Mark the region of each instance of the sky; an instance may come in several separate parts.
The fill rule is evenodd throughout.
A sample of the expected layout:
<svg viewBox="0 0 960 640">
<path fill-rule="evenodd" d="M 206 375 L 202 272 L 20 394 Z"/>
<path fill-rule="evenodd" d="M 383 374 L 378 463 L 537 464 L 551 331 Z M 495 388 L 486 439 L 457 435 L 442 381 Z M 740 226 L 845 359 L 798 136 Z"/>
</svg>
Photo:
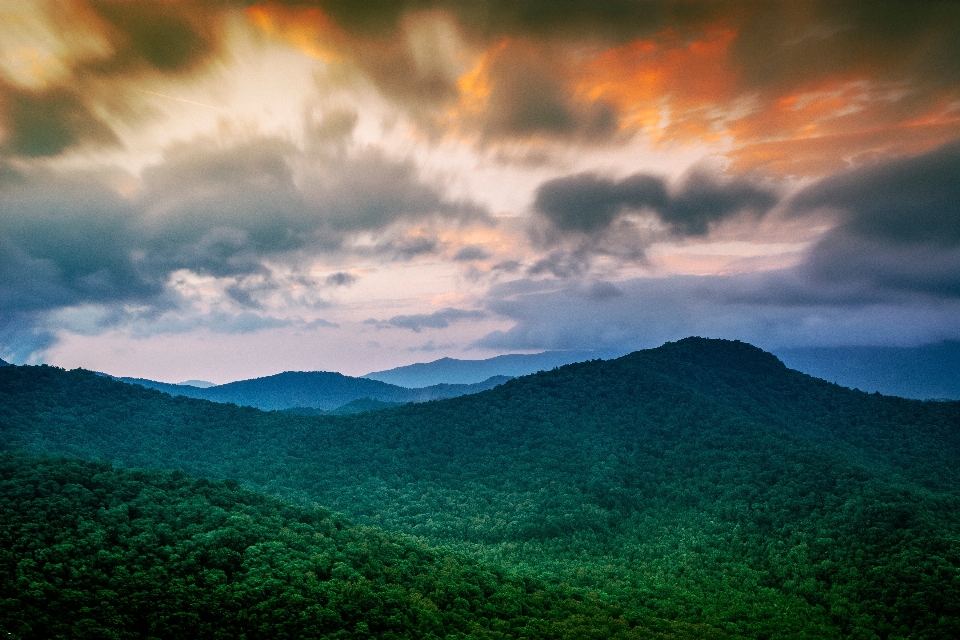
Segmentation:
<svg viewBox="0 0 960 640">
<path fill-rule="evenodd" d="M 693 335 L 744 340 L 766 349 L 839 345 L 915 345 L 960 338 L 960 2 L 861 2 L 431 1 L 312 2 L 0 0 L 0 357 L 12 363 L 42 363 L 173 382 L 196 378 L 219 383 L 291 370 L 328 370 L 354 375 L 447 356 L 468 359 L 560 349 L 634 350 Z"/>
</svg>

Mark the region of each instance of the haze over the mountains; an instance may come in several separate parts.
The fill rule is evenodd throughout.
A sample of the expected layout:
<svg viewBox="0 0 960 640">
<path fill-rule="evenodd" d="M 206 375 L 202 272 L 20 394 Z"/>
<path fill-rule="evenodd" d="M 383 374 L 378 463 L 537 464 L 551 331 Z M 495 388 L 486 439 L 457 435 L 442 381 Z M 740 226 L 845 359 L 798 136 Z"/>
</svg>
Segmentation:
<svg viewBox="0 0 960 640">
<path fill-rule="evenodd" d="M 117 378 L 173 394 L 270 409 L 315 408 L 330 411 L 356 400 L 368 399 L 388 403 L 399 403 L 449 397 L 486 390 L 510 377 L 527 375 L 571 363 L 595 359 L 610 359 L 622 355 L 615 351 L 562 351 L 534 354 L 509 354 L 481 360 L 440 359 L 367 374 L 360 379 L 329 372 L 288 372 L 267 377 L 218 385 L 202 381 L 187 381 L 176 385 L 144 379 Z M 785 349 L 774 352 L 787 366 L 846 387 L 914 399 L 960 399 L 960 342 L 946 342 L 918 347 L 828 347 Z M 367 380 L 383 382 L 386 386 L 370 385 Z"/>
<path fill-rule="evenodd" d="M 422 402 L 484 391 L 508 380 L 507 376 L 492 376 L 479 383 L 469 384 L 438 384 L 423 388 L 411 389 L 364 378 L 355 378 L 332 372 L 285 372 L 276 375 L 206 387 L 170 384 L 135 378 L 116 378 L 121 381 L 154 389 L 176 396 L 182 396 L 258 408 L 264 410 L 283 410 L 297 408 L 307 408 L 327 410 L 339 409 L 356 400 L 369 400 L 391 403 Z"/>
<path fill-rule="evenodd" d="M 598 358 L 607 359 L 624 354 L 613 350 L 605 351 L 558 351 L 535 354 L 508 354 L 480 360 L 467 360 L 443 358 L 429 362 L 413 364 L 383 371 L 369 373 L 361 377 L 412 388 L 445 383 L 460 384 L 468 384 L 480 382 L 492 376 L 507 376 L 514 377 L 527 375 L 567 364 Z"/>
<path fill-rule="evenodd" d="M 941 343 L 916 347 L 828 347 L 781 349 L 773 352 L 791 368 L 851 388 L 915 399 L 960 399 L 960 342 L 945 341 Z M 509 354 L 483 360 L 462 360 L 446 358 L 368 374 L 362 377 L 408 387 L 417 387 L 448 382 L 468 384 L 479 382 L 492 375 L 521 376 L 563 365 L 597 358 L 608 359 L 622 355 L 614 351 L 564 351 L 535 354 Z"/>
</svg>

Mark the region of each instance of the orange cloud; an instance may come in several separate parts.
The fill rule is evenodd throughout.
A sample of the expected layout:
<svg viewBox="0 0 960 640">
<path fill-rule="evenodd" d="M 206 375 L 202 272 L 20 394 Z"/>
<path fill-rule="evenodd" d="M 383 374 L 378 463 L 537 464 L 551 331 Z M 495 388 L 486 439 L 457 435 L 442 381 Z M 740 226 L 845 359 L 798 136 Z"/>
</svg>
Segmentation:
<svg viewBox="0 0 960 640">
<path fill-rule="evenodd" d="M 621 114 L 621 127 L 642 130 L 657 139 L 714 135 L 713 115 L 701 112 L 704 107 L 729 101 L 736 95 L 737 77 L 730 60 L 730 47 L 737 35 L 736 29 L 723 27 L 708 29 L 701 39 L 686 42 L 674 30 L 668 30 L 650 40 L 636 40 L 625 45 L 604 51 L 585 64 L 578 72 L 579 77 L 573 89 L 576 94 L 590 100 L 606 100 L 616 105 Z M 698 113 L 698 117 L 690 118 L 691 113 Z"/>
<path fill-rule="evenodd" d="M 330 62 L 340 61 L 342 57 L 336 44 L 345 37 L 337 28 L 333 22 L 320 8 L 294 9 L 272 4 L 262 4 L 249 7 L 245 12 L 250 23 L 263 32 L 271 36 L 280 38 L 304 53 L 313 57 Z"/>
<path fill-rule="evenodd" d="M 960 88 L 949 78 L 928 71 L 922 60 L 941 60 L 950 38 L 932 41 L 925 25 L 942 23 L 929 16 L 886 47 L 878 45 L 883 36 L 866 21 L 862 27 L 843 13 L 805 9 L 782 14 L 754 5 L 724 12 L 719 8 L 704 21 L 661 26 L 655 34 L 628 40 L 558 30 L 551 37 L 535 31 L 475 29 L 456 6 L 396 14 L 387 30 L 365 30 L 350 22 L 342 24 L 319 8 L 292 8 L 264 3 L 245 10 L 252 25 L 317 58 L 347 62 L 411 115 L 424 132 L 458 137 L 479 144 L 583 141 L 604 144 L 640 133 L 656 143 L 712 142 L 727 145 L 736 167 L 810 176 L 870 155 L 922 151 L 959 136 Z M 416 50 L 410 35 L 429 23 L 450 28 L 417 31 L 417 37 L 430 41 Z M 457 42 L 441 47 L 442 36 Z"/>
<path fill-rule="evenodd" d="M 815 175 L 841 167 L 849 161 L 871 155 L 922 152 L 960 136 L 960 95 L 948 86 L 938 93 L 920 91 L 906 82 L 879 81 L 881 70 L 862 65 L 799 82 L 752 87 L 742 76 L 735 53 L 738 30 L 720 25 L 705 29 L 699 39 L 685 40 L 671 29 L 647 40 L 637 40 L 602 52 L 578 68 L 572 91 L 587 100 L 605 100 L 617 106 L 621 129 L 641 131 L 657 143 L 728 139 L 734 146 L 731 156 L 737 169 L 761 169 L 782 174 Z"/>
</svg>

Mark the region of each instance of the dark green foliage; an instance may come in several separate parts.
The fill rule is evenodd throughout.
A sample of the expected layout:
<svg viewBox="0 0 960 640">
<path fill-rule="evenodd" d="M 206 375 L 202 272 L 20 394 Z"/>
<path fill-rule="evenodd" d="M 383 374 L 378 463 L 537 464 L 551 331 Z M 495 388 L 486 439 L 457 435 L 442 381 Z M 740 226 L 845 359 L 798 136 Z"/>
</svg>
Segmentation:
<svg viewBox="0 0 960 640">
<path fill-rule="evenodd" d="M 340 407 L 330 410 L 326 410 L 308 407 L 296 407 L 279 410 L 279 413 L 291 415 L 308 416 L 341 415 L 348 415 L 370 411 L 392 408 L 406 404 L 402 402 L 389 402 L 367 398 L 362 398 L 350 402 Z"/>
<path fill-rule="evenodd" d="M 362 398 L 351 402 L 329 412 L 334 415 L 347 415 L 364 412 L 392 408 L 406 404 L 401 402 L 389 402 L 368 398 Z"/>
<path fill-rule="evenodd" d="M 496 571 L 430 548 L 410 538 L 353 525 L 327 510 L 298 508 L 270 497 L 240 489 L 235 481 L 212 482 L 176 472 L 114 470 L 105 464 L 0 452 L 0 633 L 14 638 L 338 638 L 618 638 L 622 639 L 723 637 L 705 628 L 652 620 L 644 624 L 593 598 Z"/>
<path fill-rule="evenodd" d="M 636 613 L 695 622 L 756 638 L 954 638 L 960 633 L 960 403 L 910 401 L 847 390 L 787 369 L 775 357 L 742 343 L 689 339 L 615 360 L 580 363 L 512 381 L 482 394 L 344 417 L 285 416 L 167 396 L 120 384 L 80 371 L 17 367 L 0 369 L 0 422 L 4 446 L 111 460 L 127 466 L 163 466 L 213 478 L 232 477 L 307 504 L 318 501 L 360 522 L 417 535 L 538 578 L 592 590 Z"/>
</svg>

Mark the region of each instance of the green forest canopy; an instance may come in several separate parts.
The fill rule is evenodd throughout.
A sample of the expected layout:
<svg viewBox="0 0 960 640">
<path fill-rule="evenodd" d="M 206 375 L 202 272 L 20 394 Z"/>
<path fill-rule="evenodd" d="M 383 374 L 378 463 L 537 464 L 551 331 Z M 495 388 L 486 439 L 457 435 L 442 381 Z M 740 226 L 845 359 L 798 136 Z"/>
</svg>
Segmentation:
<svg viewBox="0 0 960 640">
<path fill-rule="evenodd" d="M 230 477 L 307 505 L 316 502 L 345 513 L 358 522 L 413 535 L 539 580 L 591 591 L 637 615 L 676 619 L 751 637 L 960 637 L 960 529 L 957 488 L 960 447 L 960 403 L 910 401 L 852 391 L 788 370 L 772 355 L 738 342 L 689 339 L 615 360 L 580 363 L 509 382 L 486 393 L 346 417 L 291 416 L 179 398 L 113 382 L 83 371 L 66 372 L 48 367 L 9 367 L 0 372 L 4 447 L 107 460 L 129 467 L 167 467 L 210 478 Z"/>
</svg>

